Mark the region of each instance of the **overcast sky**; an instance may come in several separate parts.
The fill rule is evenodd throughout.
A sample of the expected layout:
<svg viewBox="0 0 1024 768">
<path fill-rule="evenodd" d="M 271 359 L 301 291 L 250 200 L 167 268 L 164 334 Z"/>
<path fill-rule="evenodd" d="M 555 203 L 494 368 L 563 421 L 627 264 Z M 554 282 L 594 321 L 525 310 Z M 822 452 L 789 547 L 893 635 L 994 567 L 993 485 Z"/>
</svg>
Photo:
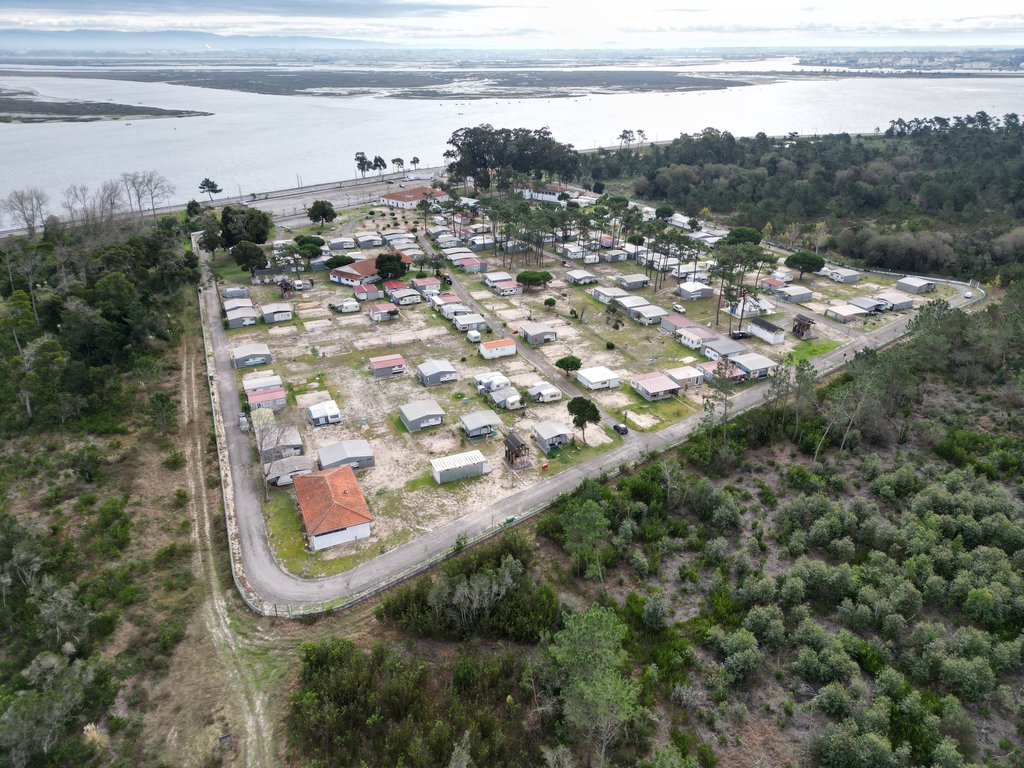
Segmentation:
<svg viewBox="0 0 1024 768">
<path fill-rule="evenodd" d="M 188 30 L 247 35 L 300 35 L 373 40 L 416 46 L 491 48 L 682 48 L 720 46 L 799 46 L 1020 45 L 1024 31 L 1024 3 L 1007 0 L 774 0 L 422 0 L 127 0 L 0 0 L 0 28 L 45 29 Z"/>
</svg>

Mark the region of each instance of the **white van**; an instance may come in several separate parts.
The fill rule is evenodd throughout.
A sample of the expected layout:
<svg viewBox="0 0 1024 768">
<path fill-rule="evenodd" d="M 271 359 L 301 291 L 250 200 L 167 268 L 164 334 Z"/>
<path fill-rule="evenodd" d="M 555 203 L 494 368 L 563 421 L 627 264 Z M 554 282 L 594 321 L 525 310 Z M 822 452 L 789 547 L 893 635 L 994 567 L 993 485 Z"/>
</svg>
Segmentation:
<svg viewBox="0 0 1024 768">
<path fill-rule="evenodd" d="M 477 330 L 471 330 L 467 332 L 467 340 L 471 343 L 479 343 L 481 340 L 481 333 Z"/>
</svg>

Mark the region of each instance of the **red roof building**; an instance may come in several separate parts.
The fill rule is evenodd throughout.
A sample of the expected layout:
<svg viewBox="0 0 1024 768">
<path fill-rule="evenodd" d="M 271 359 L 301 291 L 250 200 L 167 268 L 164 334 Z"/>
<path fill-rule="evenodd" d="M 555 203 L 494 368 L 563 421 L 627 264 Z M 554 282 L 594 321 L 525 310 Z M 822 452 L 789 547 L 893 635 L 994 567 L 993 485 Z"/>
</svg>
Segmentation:
<svg viewBox="0 0 1024 768">
<path fill-rule="evenodd" d="M 351 466 L 344 465 L 321 472 L 294 478 L 294 486 L 305 529 L 314 550 L 369 536 L 369 524 L 374 520 Z"/>
</svg>

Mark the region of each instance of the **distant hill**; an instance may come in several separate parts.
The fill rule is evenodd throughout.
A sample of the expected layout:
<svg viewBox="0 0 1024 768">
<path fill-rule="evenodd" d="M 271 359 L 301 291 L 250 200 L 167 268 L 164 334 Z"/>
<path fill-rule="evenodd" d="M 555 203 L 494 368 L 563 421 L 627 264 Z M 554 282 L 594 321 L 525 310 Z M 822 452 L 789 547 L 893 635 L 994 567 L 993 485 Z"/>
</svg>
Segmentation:
<svg viewBox="0 0 1024 768">
<path fill-rule="evenodd" d="M 370 48 L 392 48 L 396 46 L 378 41 L 296 36 L 292 37 L 225 35 L 202 32 L 178 31 L 139 31 L 91 30 L 48 31 L 13 29 L 0 29 L 0 51 L 9 54 L 50 52 L 75 53 L 158 51 L 163 52 L 200 52 L 254 50 L 328 50 Z"/>
</svg>

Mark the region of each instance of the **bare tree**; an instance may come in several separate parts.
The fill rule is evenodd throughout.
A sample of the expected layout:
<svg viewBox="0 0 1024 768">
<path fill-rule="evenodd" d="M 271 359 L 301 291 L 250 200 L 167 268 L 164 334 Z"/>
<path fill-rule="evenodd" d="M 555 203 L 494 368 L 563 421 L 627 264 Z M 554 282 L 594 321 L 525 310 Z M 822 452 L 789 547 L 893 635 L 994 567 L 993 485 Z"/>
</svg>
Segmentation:
<svg viewBox="0 0 1024 768">
<path fill-rule="evenodd" d="M 126 196 L 128 200 L 130 210 L 135 211 L 141 214 L 143 210 L 143 203 L 146 196 L 146 192 L 143 183 L 143 174 L 138 172 L 125 172 L 120 175 L 119 180 L 125 191 Z"/>
<path fill-rule="evenodd" d="M 16 190 L 9 193 L 0 206 L 7 215 L 23 228 L 25 229 L 30 238 L 34 236 L 36 231 L 43 223 L 45 219 L 45 208 L 49 200 L 48 195 L 41 189 L 34 187 L 21 190 Z"/>
<path fill-rule="evenodd" d="M 125 174 L 121 178 L 105 181 L 95 193 L 90 194 L 88 187 L 81 185 L 72 185 L 65 190 L 64 206 L 71 224 L 80 226 L 94 234 L 107 232 L 112 227 L 126 197 L 130 208 L 133 210 L 131 193 L 125 194 L 123 182 Z"/>
<path fill-rule="evenodd" d="M 155 217 L 157 204 L 165 202 L 175 191 L 174 185 L 170 183 L 168 179 L 161 174 L 155 171 L 146 171 L 141 174 L 140 184 L 149 202 L 152 213 Z"/>
<path fill-rule="evenodd" d="M 253 435 L 257 451 L 257 462 L 254 468 L 263 487 L 264 500 L 269 499 L 269 482 L 273 462 L 285 457 L 282 452 L 294 425 L 284 416 L 279 420 L 270 409 L 258 409 L 250 414 Z"/>
<path fill-rule="evenodd" d="M 79 223 L 84 216 L 84 211 L 88 197 L 88 186 L 77 184 L 72 184 L 64 190 L 64 197 L 63 206 L 67 214 L 68 222 L 73 226 Z"/>
</svg>

